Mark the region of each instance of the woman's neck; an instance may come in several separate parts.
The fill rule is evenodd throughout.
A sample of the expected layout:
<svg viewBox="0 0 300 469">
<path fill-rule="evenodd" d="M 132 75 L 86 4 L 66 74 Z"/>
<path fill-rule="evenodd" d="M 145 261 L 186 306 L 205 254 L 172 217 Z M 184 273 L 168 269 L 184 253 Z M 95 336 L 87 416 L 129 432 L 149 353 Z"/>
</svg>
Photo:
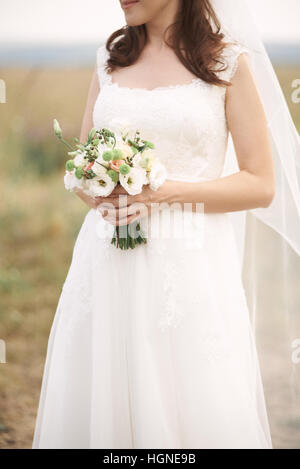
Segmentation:
<svg viewBox="0 0 300 469">
<path fill-rule="evenodd" d="M 164 35 L 166 30 L 175 20 L 176 16 L 179 6 L 179 0 L 174 0 L 168 2 L 161 10 L 159 14 L 148 22 L 146 24 L 148 39 L 148 45 L 151 49 L 155 49 L 159 51 L 165 47 Z M 168 36 L 165 37 L 168 38 Z"/>
</svg>

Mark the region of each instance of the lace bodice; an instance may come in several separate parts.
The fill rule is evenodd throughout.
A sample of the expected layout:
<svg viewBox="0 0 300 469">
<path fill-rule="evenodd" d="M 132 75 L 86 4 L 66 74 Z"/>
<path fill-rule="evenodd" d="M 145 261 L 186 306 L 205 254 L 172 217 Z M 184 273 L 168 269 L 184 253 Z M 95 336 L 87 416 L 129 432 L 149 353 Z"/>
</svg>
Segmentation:
<svg viewBox="0 0 300 469">
<path fill-rule="evenodd" d="M 100 88 L 100 92 L 94 108 L 94 126 L 98 128 L 105 127 L 117 132 L 122 129 L 140 130 L 142 137 L 154 143 L 159 157 L 168 171 L 168 179 L 194 181 L 214 179 L 221 176 L 223 169 L 227 146 L 228 136 L 228 130 L 226 121 L 225 104 L 226 88 L 209 84 L 197 78 L 186 84 L 164 87 L 159 87 L 152 89 L 122 87 L 112 81 L 112 77 L 105 69 L 108 53 L 104 45 L 97 50 L 97 66 Z M 229 82 L 235 72 L 239 55 L 246 51 L 237 44 L 229 46 L 223 53 L 228 68 L 218 74 Z"/>
</svg>

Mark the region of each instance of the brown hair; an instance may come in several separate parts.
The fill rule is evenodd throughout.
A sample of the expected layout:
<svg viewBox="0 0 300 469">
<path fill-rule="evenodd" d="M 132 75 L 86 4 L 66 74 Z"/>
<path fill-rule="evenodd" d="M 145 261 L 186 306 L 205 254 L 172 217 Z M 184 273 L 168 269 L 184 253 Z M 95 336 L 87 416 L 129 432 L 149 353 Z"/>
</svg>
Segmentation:
<svg viewBox="0 0 300 469">
<path fill-rule="evenodd" d="M 224 36 L 221 32 L 221 26 L 219 21 L 209 0 L 180 0 L 180 5 L 174 23 L 167 28 L 171 30 L 170 38 L 170 42 L 165 41 L 168 46 L 172 48 L 184 66 L 195 75 L 199 78 L 208 83 L 221 86 L 230 84 L 217 76 L 217 72 L 226 70 L 226 66 L 221 57 L 222 52 L 227 45 L 223 42 Z M 146 24 L 135 26 L 125 26 L 111 34 L 106 43 L 106 47 L 110 55 L 107 64 L 107 69 L 110 73 L 118 67 L 125 67 L 135 63 L 147 42 L 147 33 Z"/>
</svg>

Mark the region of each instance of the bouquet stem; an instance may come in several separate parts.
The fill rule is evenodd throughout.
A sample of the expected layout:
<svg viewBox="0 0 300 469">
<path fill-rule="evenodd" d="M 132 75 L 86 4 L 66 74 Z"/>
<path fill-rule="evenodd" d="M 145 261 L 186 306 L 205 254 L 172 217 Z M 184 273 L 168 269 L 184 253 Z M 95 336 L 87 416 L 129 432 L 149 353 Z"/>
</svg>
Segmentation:
<svg viewBox="0 0 300 469">
<path fill-rule="evenodd" d="M 126 226 L 116 226 L 114 232 L 113 238 L 110 243 L 123 250 L 134 249 L 138 245 L 147 243 L 147 240 L 141 229 L 140 222 L 136 221 Z"/>
</svg>

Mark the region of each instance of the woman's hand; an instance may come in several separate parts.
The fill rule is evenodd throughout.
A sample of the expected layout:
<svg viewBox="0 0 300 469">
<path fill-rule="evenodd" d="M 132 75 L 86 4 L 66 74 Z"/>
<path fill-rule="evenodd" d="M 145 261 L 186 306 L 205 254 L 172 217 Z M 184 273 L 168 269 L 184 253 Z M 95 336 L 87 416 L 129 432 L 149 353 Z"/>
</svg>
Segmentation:
<svg viewBox="0 0 300 469">
<path fill-rule="evenodd" d="M 95 198 L 91 197 L 86 194 L 81 190 L 77 189 L 75 192 L 84 203 L 89 207 L 93 209 L 97 209 L 98 205 L 98 203 Z"/>
<path fill-rule="evenodd" d="M 144 185 L 141 194 L 130 196 L 120 184 L 114 190 L 110 196 L 104 198 L 100 197 L 96 198 L 97 207 L 105 220 L 110 223 L 116 226 L 125 226 L 142 217 L 151 215 L 151 213 L 158 211 L 162 208 L 161 204 L 166 203 L 170 200 L 174 184 L 172 181 L 167 181 L 156 191 L 151 190 L 149 185 Z"/>
</svg>

